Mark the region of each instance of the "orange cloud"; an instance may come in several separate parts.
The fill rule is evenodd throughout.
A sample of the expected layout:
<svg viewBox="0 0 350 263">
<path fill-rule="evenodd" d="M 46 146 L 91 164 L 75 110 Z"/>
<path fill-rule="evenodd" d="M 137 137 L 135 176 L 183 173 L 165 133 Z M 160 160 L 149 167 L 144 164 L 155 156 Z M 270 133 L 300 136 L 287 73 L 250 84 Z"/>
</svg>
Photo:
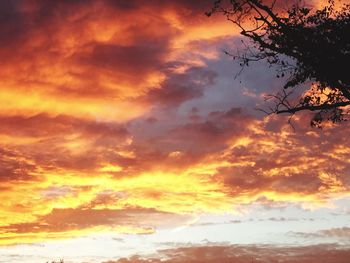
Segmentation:
<svg viewBox="0 0 350 263">
<path fill-rule="evenodd" d="M 46 115 L 41 115 L 29 118 L 9 117 L 3 118 L 2 134 L 13 130 L 13 137 L 36 138 L 36 142 L 10 142 L 2 144 L 1 168 L 0 172 L 3 190 L 0 195 L 6 201 L 1 204 L 1 230 L 4 244 L 18 243 L 23 235 L 23 242 L 29 242 L 32 233 L 37 233 L 44 237 L 55 238 L 54 232 L 61 238 L 97 230 L 106 231 L 112 227 L 123 229 L 130 227 L 142 232 L 139 228 L 155 231 L 164 221 L 164 215 L 168 218 L 167 227 L 181 219 L 183 224 L 193 215 L 200 213 L 234 211 L 234 206 L 266 200 L 271 205 L 282 202 L 296 203 L 308 208 L 325 205 L 330 198 L 349 196 L 349 186 L 346 175 L 348 150 L 332 143 L 332 137 L 337 131 L 315 136 L 312 132 L 301 135 L 293 132 L 280 120 L 268 118 L 264 121 L 258 121 L 246 115 L 239 109 L 211 112 L 205 121 L 182 125 L 165 132 L 166 136 L 159 136 L 156 141 L 139 141 L 123 125 L 112 123 L 98 123 L 62 116 L 53 118 Z M 143 216 L 123 221 L 133 207 L 137 207 Z M 149 211 L 159 216 L 150 221 L 146 216 Z M 319 136 L 323 137 L 324 144 L 319 144 Z M 306 151 L 303 156 L 294 154 Z M 309 129 L 299 125 L 298 129 Z M 322 146 L 329 150 L 322 152 Z M 122 220 L 114 222 L 113 217 Z M 32 242 L 37 241 L 33 236 Z"/>
<path fill-rule="evenodd" d="M 304 119 L 296 120 L 298 132 L 294 133 L 284 125 L 284 120 L 271 118 L 259 119 L 238 107 L 205 112 L 195 107 L 186 115 L 186 103 L 204 98 L 208 89 L 216 86 L 219 73 L 206 67 L 206 63 L 218 60 L 218 53 L 202 45 L 215 43 L 232 34 L 231 25 L 216 17 L 211 23 L 203 14 L 212 2 L 194 1 L 152 1 L 146 5 L 141 1 L 5 1 L 0 4 L 0 55 L 3 68 L 0 73 L 0 200 L 0 245 L 85 235 L 95 231 L 115 230 L 122 232 L 151 233 L 159 228 L 187 222 L 191 218 L 200 213 L 234 212 L 234 206 L 256 202 L 293 202 L 307 206 L 323 205 L 331 198 L 349 195 L 348 162 L 350 151 L 345 135 L 348 124 L 319 133 L 302 126 Z"/>
<path fill-rule="evenodd" d="M 145 113 L 152 105 L 145 103 L 137 103 L 135 99 L 152 90 L 157 89 L 167 77 L 168 63 L 176 60 L 183 51 L 179 51 L 175 44 L 176 39 L 182 38 L 184 32 L 203 25 L 204 17 L 202 11 L 204 7 L 185 3 L 171 4 L 156 1 L 148 6 L 135 1 L 128 6 L 117 4 L 110 1 L 67 2 L 47 3 L 43 1 L 29 1 L 7 4 L 3 10 L 10 10 L 5 17 L 1 38 L 6 40 L 0 48 L 0 53 L 4 69 L 0 74 L 1 79 L 0 102 L 3 106 L 1 114 L 30 116 L 45 112 L 53 116 L 65 114 L 81 118 L 94 118 L 119 121 L 129 120 Z M 202 38 L 200 34 L 193 33 L 186 43 Z M 190 16 L 186 13 L 189 7 L 197 7 Z M 189 19 L 191 23 L 185 23 L 182 18 Z M 224 30 L 218 36 L 229 33 Z M 180 48 L 186 47 L 183 43 Z"/>
</svg>

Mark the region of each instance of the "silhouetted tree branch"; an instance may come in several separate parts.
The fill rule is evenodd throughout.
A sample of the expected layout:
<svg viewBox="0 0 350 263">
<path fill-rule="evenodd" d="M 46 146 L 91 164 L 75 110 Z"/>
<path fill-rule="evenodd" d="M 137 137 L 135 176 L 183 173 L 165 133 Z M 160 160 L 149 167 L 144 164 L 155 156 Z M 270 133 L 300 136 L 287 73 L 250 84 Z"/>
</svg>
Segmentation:
<svg viewBox="0 0 350 263">
<path fill-rule="evenodd" d="M 344 4 L 336 8 L 334 0 L 329 0 L 327 5 L 321 9 L 314 11 L 298 0 L 287 10 L 277 9 L 277 0 L 216 0 L 211 11 L 207 12 L 208 17 L 215 13 L 222 13 L 230 21 L 241 29 L 240 34 L 252 41 L 253 45 L 244 55 L 233 55 L 227 52 L 232 58 L 240 60 L 241 67 L 248 66 L 253 61 L 265 60 L 272 66 L 277 66 L 277 77 L 288 77 L 282 89 L 295 91 L 297 87 L 309 81 L 313 82 L 310 88 L 303 93 L 299 91 L 299 96 L 291 102 L 290 98 L 290 92 L 283 91 L 268 97 L 274 100 L 276 106 L 265 112 L 278 114 L 287 113 L 292 114 L 305 110 L 316 111 L 316 115 L 310 124 L 318 126 L 326 119 L 335 122 L 344 120 L 345 109 L 350 103 L 350 72 L 349 68 L 350 54 L 350 4 Z"/>
</svg>

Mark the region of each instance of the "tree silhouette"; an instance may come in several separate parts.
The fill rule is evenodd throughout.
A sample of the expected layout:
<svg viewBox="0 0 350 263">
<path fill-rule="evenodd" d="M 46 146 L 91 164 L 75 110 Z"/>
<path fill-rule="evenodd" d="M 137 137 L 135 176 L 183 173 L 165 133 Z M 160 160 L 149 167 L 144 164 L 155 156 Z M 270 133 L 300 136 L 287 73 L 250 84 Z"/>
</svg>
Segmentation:
<svg viewBox="0 0 350 263">
<path fill-rule="evenodd" d="M 266 60 L 270 66 L 276 66 L 277 77 L 287 78 L 285 84 L 278 93 L 266 97 L 274 101 L 273 106 L 263 112 L 270 114 L 274 113 L 278 114 L 287 113 L 293 115 L 297 112 L 305 110 L 314 111 L 315 115 L 311 121 L 311 125 L 320 126 L 325 119 L 337 122 L 344 120 L 348 111 L 346 106 L 350 104 L 350 5 L 341 3 L 337 6 L 333 0 L 329 0 L 323 8 L 314 11 L 298 0 L 286 10 L 279 7 L 277 0 L 216 0 L 211 11 L 206 13 L 209 17 L 214 13 L 223 13 L 227 19 L 240 28 L 240 34 L 252 41 L 253 45 L 248 45 L 243 55 L 235 55 L 226 53 L 239 60 L 242 67 L 249 66 L 252 61 Z M 305 89 L 299 88 L 305 83 L 309 84 L 309 88 Z"/>
</svg>

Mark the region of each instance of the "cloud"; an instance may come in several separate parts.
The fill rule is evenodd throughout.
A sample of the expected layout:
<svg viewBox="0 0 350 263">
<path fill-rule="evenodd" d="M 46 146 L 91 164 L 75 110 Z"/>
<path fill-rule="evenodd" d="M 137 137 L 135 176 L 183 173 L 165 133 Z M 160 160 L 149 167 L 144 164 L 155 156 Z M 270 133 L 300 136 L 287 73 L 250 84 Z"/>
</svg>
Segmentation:
<svg viewBox="0 0 350 263">
<path fill-rule="evenodd" d="M 201 121 L 195 122 L 189 122 L 179 126 L 169 131 L 168 136 L 174 140 L 185 142 L 181 145 L 185 148 L 180 150 L 190 151 L 204 153 L 211 151 L 215 152 L 225 147 L 230 139 L 237 137 L 244 133 L 246 125 L 251 121 L 250 116 L 246 115 L 240 108 L 232 108 L 226 111 L 214 111 L 209 113 L 206 118 Z"/>
<path fill-rule="evenodd" d="M 111 69 L 117 69 L 119 73 L 123 73 L 134 74 L 138 73 L 140 78 L 145 71 L 156 70 L 161 65 L 162 61 L 161 59 L 167 51 L 167 44 L 162 42 L 158 43 L 156 41 L 146 42 L 141 38 L 136 44 L 127 46 L 108 44 L 99 44 L 95 45 L 91 54 L 88 59 L 87 63 L 91 64 L 100 69 L 102 68 Z"/>
<path fill-rule="evenodd" d="M 81 119 L 63 115 L 52 117 L 46 114 L 41 114 L 30 117 L 16 116 L 4 116 L 0 117 L 2 124 L 0 131 L 0 135 L 4 147 L 10 149 L 16 146 L 17 150 L 13 154 L 12 163 L 18 162 L 22 154 L 22 168 L 25 158 L 32 168 L 36 166 L 45 167 L 51 167 L 81 170 L 99 168 L 102 162 L 113 162 L 113 157 L 123 159 L 116 153 L 106 153 L 107 149 L 111 147 L 115 150 L 124 148 L 127 144 L 131 137 L 124 125 L 110 122 L 99 122 Z M 101 151 L 103 157 L 96 154 Z"/>
<path fill-rule="evenodd" d="M 31 176 L 30 173 L 35 170 L 35 165 L 34 165 L 24 158 L 20 159 L 18 155 L 14 152 L 3 149 L 0 148 L 0 181 L 5 182 L 10 180 L 17 181 L 35 181 L 35 177 Z"/>
<path fill-rule="evenodd" d="M 66 135 L 72 132 L 79 132 L 88 135 L 94 136 L 98 135 L 103 136 L 112 136 L 115 138 L 124 138 L 128 136 L 128 132 L 124 126 L 116 123 L 108 122 L 100 122 L 93 120 L 92 121 L 76 118 L 66 115 L 61 115 L 52 117 L 47 114 L 39 114 L 31 117 L 17 116 L 1 116 L 0 119 L 2 125 L 0 129 L 0 133 L 5 134 L 11 133 L 11 136 L 44 138 L 49 136 L 53 137 L 59 135 Z"/>
<path fill-rule="evenodd" d="M 181 2 L 174 4 L 155 1 L 145 5 L 133 0 L 128 4 L 117 4 L 112 1 L 68 1 L 52 2 L 24 0 L 13 2 L 6 1 L 2 3 L 4 7 L 0 17 L 3 21 L 0 30 L 0 37 L 4 38 L 0 50 L 0 54 L 6 70 L 1 71 L 1 82 L 0 101 L 4 106 L 1 113 L 9 115 L 21 115 L 30 116 L 42 113 L 53 115 L 70 115 L 81 118 L 97 118 L 121 121 L 137 117 L 148 111 L 153 100 L 146 101 L 134 98 L 142 97 L 152 90 L 160 91 L 158 96 L 170 102 L 168 94 L 174 94 L 180 97 L 177 101 L 198 96 L 201 91 L 197 88 L 189 95 L 184 95 L 187 91 L 181 89 L 179 85 L 172 85 L 174 79 L 169 76 L 169 64 L 177 63 L 180 53 L 186 53 L 187 47 L 181 52 L 174 43 L 185 35 L 182 24 L 189 20 L 193 20 L 191 27 L 195 28 L 201 25 L 197 20 L 198 16 L 204 18 L 203 6 L 196 3 Z M 190 42 L 196 39 L 195 34 L 190 37 L 186 36 L 184 41 Z M 188 8 L 192 8 L 190 14 L 185 15 Z M 189 84 L 194 82 L 188 79 Z M 128 111 L 122 110 L 129 107 Z"/>
<path fill-rule="evenodd" d="M 319 231 L 320 234 L 324 236 L 339 237 L 343 238 L 347 238 L 350 237 L 350 228 L 348 227 L 344 227 L 340 228 L 335 228 L 324 230 Z"/>
<path fill-rule="evenodd" d="M 37 236 L 46 239 L 88 234 L 92 228 L 111 225 L 134 228 L 141 233 L 163 227 L 162 220 L 168 225 L 184 223 L 191 214 L 233 211 L 235 205 L 257 203 L 267 208 L 293 204 L 322 205 L 333 197 L 349 194 L 349 146 L 346 136 L 349 124 L 331 127 L 322 131 L 311 130 L 304 115 L 295 119 L 296 133 L 290 130 L 284 117 L 259 117 L 247 113 L 247 105 L 236 103 L 243 97 L 214 96 L 222 86 L 229 88 L 234 85 L 231 78 L 222 80 L 217 45 L 231 40 L 236 33 L 226 21 L 216 18 L 209 20 L 203 14 L 213 1 L 150 1 L 146 4 L 142 1 L 51 1 L 28 0 L 24 1 L 0 1 L 0 55 L 3 67 L 0 73 L 0 178 L 1 185 L 0 199 L 7 201 L 0 204 L 0 224 L 2 244 L 26 242 L 34 242 Z M 262 86 L 262 80 L 252 75 L 250 85 Z M 260 72 L 265 84 L 271 83 L 263 68 Z M 216 62 L 219 67 L 212 66 L 209 62 Z M 129 209 L 137 206 L 138 212 Z"/>
<path fill-rule="evenodd" d="M 214 85 L 217 74 L 215 72 L 198 67 L 191 67 L 183 73 L 175 73 L 169 74 L 165 80 L 161 83 L 159 88 L 157 89 L 150 90 L 146 96 L 146 100 L 148 100 L 153 103 L 162 105 L 166 107 L 177 106 L 186 101 L 189 100 L 200 97 L 202 96 L 206 88 Z"/>
<path fill-rule="evenodd" d="M 194 246 L 174 248 L 158 251 L 157 256 L 151 256 L 147 258 L 135 255 L 129 258 L 122 258 L 115 261 L 106 261 L 103 263 L 137 263 L 150 262 L 154 263 L 158 262 L 175 263 L 203 262 L 207 263 L 222 262 L 235 262 L 240 263 L 252 261 L 262 263 L 266 262 L 293 263 L 299 262 L 302 263 L 310 263 L 322 259 L 322 262 L 329 263 L 345 263 L 350 254 L 349 248 L 333 245 L 320 245 L 300 247 L 279 247 L 254 245 L 240 246 L 234 246 L 214 245 L 212 246 Z"/>
<path fill-rule="evenodd" d="M 108 229 L 113 229 L 117 227 L 124 226 L 131 229 L 136 228 L 144 229 L 146 233 L 153 233 L 155 224 L 159 226 L 158 222 L 162 222 L 161 225 L 173 224 L 177 220 L 184 220 L 189 219 L 185 216 L 181 217 L 181 216 L 152 209 L 139 208 L 135 208 L 113 209 L 104 209 L 82 208 L 53 209 L 49 214 L 39 217 L 36 222 L 30 223 L 25 223 L 11 224 L 7 226 L 0 227 L 0 231 L 10 235 L 14 233 L 18 234 L 49 233 L 63 233 L 68 231 L 88 229 L 101 226 L 105 226 Z M 138 219 L 142 216 L 143 220 Z"/>
<path fill-rule="evenodd" d="M 271 130 L 261 128 L 268 126 L 270 120 L 258 121 L 247 115 L 239 107 L 224 111 L 215 111 L 203 116 L 201 121 L 191 121 L 166 129 L 157 136 L 140 140 L 136 136 L 130 126 L 109 122 L 97 122 L 66 116 L 51 117 L 47 115 L 39 115 L 31 117 L 2 117 L 1 137 L 12 131 L 11 141 L 3 141 L 3 148 L 1 177 L 7 188 L 2 194 L 10 201 L 2 205 L 4 216 L 2 227 L 3 231 L 10 231 L 15 226 L 21 227 L 23 231 L 35 228 L 38 233 L 43 233 L 46 228 L 39 225 L 51 218 L 50 213 L 60 211 L 72 212 L 71 219 L 78 218 L 85 213 L 94 214 L 97 223 L 80 221 L 49 225 L 54 229 L 59 227 L 67 231 L 66 236 L 74 231 L 107 224 L 105 220 L 115 213 L 128 214 L 127 208 L 132 204 L 144 209 L 156 209 L 161 212 L 183 215 L 204 211 L 225 211 L 232 208 L 232 204 L 242 205 L 256 202 L 266 207 L 292 204 L 319 205 L 327 201 L 333 194 L 346 193 L 348 188 L 346 177 L 338 175 L 347 167 L 343 160 L 332 154 L 333 150 L 347 157 L 348 152 L 336 147 L 320 155 L 319 146 L 313 142 L 320 140 L 312 133 L 301 135 L 285 130 L 284 126 Z M 295 155 L 296 149 L 308 151 L 307 157 Z M 330 160 L 339 164 L 337 170 L 332 166 L 328 166 Z M 29 213 L 25 221 L 18 215 L 24 212 Z M 326 142 L 331 134 L 326 133 L 322 135 Z M 126 220 L 125 226 L 135 226 L 131 221 Z M 287 220 L 287 218 L 271 218 L 272 221 Z M 311 145 L 311 149 L 307 150 L 306 145 Z M 161 227 L 155 223 L 154 229 Z M 64 210 L 57 210 L 58 205 Z M 30 213 L 35 208 L 36 213 Z"/>
<path fill-rule="evenodd" d="M 139 138 L 130 125 L 111 122 L 98 122 L 60 115 L 55 117 L 43 114 L 31 117 L 2 117 L 0 136 L 12 135 L 8 141 L 2 140 L 1 179 L 5 188 L 2 194 L 9 202 L 2 204 L 3 216 L 1 228 L 10 233 L 17 226 L 29 235 L 33 229 L 42 234 L 51 229 L 66 231 L 63 236 L 69 237 L 76 231 L 83 231 L 98 226 L 107 226 L 107 218 L 128 216 L 128 207 L 136 205 L 142 209 L 155 209 L 161 213 L 169 213 L 181 216 L 199 212 L 231 211 L 233 204 L 240 205 L 257 203 L 266 207 L 296 204 L 309 205 L 321 205 L 334 195 L 348 192 L 348 181 L 340 174 L 347 169 L 347 163 L 339 155 L 348 156 L 346 149 L 328 143 L 329 151 L 320 154 L 320 147 L 328 147 L 323 144 L 316 144 L 321 139 L 313 133 L 298 134 L 288 130 L 283 126 L 266 129 L 271 119 L 260 121 L 247 115 L 239 108 L 233 108 L 226 111 L 214 111 L 202 116 L 201 121 L 185 119 L 186 123 L 172 124 L 154 137 Z M 122 227 L 149 226 L 144 218 L 138 218 L 140 225 L 126 219 Z M 61 224 L 51 224 L 51 212 L 59 217 L 66 215 Z M 85 218 L 84 213 L 94 214 L 91 218 L 96 221 L 82 221 L 78 218 Z M 326 143 L 331 134 L 327 132 L 321 135 Z M 296 155 L 294 151 L 306 151 L 305 156 Z M 290 220 L 281 217 L 269 219 L 273 221 Z M 169 216 L 169 226 L 178 219 Z M 160 227 L 156 218 L 152 230 Z M 40 222 L 50 222 L 49 226 L 41 226 Z M 29 213 L 23 223 L 22 213 Z M 151 129 L 156 129 L 158 122 L 152 124 Z M 337 163 L 336 169 L 332 164 Z"/>
<path fill-rule="evenodd" d="M 338 147 L 343 148 L 332 141 L 332 136 L 344 129 L 346 131 L 346 125 L 332 128 L 332 131 L 317 134 L 310 130 L 293 132 L 287 127 L 281 126 L 275 130 L 269 129 L 269 125 L 275 121 L 267 118 L 263 127 L 259 127 L 262 123 L 251 126 L 251 135 L 248 131 L 244 137 L 238 139 L 231 149 L 226 155 L 232 164 L 225 167 L 219 168 L 218 175 L 224 176 L 226 184 L 230 186 L 238 192 L 244 189 L 251 191 L 262 189 L 269 191 L 276 191 L 287 194 L 292 193 L 302 196 L 313 194 L 317 196 L 320 191 L 329 193 L 343 191 L 347 191 L 349 185 L 346 177 L 347 165 L 344 161 L 343 157 L 339 158 L 332 154 Z M 304 121 L 302 119 L 296 122 L 299 123 Z M 280 118 L 279 123 L 284 123 Z"/>
<path fill-rule="evenodd" d="M 229 220 L 231 221 L 223 222 L 208 222 L 194 223 L 190 225 L 191 227 L 204 226 L 210 226 L 221 225 L 238 224 L 242 223 L 244 221 L 238 220 Z"/>
<path fill-rule="evenodd" d="M 292 232 L 291 234 L 295 236 L 301 237 L 309 239 L 310 238 L 335 238 L 347 240 L 350 236 L 350 228 L 348 227 L 338 227 L 340 228 L 335 228 L 319 230 L 314 232 Z"/>
</svg>

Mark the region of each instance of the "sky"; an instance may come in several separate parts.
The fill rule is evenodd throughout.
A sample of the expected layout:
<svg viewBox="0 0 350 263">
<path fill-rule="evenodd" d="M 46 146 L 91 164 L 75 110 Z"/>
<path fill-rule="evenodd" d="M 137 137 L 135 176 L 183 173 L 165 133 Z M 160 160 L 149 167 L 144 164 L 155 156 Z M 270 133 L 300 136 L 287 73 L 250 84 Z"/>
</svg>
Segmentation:
<svg viewBox="0 0 350 263">
<path fill-rule="evenodd" d="M 223 51 L 240 52 L 242 44 L 238 29 L 219 15 L 208 18 L 204 14 L 213 5 L 211 0 L 124 0 L 1 0 L 0 7 L 0 262 L 15 262 L 36 263 L 62 259 L 69 263 L 138 263 L 251 262 L 310 263 L 316 260 L 326 263 L 346 263 L 350 257 L 350 144 L 347 139 L 350 123 L 346 122 L 318 129 L 310 126 L 311 113 L 297 114 L 289 125 L 287 116 L 265 115 L 255 109 L 267 106 L 263 96 L 277 91 L 284 81 L 276 78 L 276 72 L 264 62 L 256 63 L 235 77 L 240 70 L 240 65 Z M 284 6 L 291 4 L 282 0 Z"/>
</svg>

